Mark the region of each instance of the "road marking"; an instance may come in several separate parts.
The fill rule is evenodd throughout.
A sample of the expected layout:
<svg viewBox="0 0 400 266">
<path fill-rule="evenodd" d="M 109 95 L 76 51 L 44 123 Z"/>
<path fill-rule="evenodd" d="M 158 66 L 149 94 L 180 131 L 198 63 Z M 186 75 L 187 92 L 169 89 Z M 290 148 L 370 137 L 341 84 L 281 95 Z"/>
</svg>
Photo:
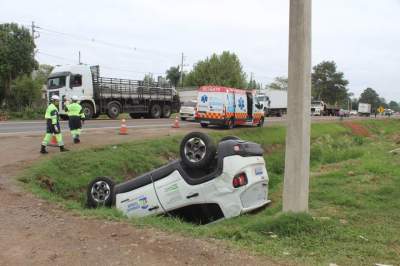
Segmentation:
<svg viewBox="0 0 400 266">
<path fill-rule="evenodd" d="M 159 124 L 157 125 L 143 125 L 131 126 L 127 126 L 127 128 L 137 128 L 141 129 L 154 128 L 170 128 L 171 126 L 171 124 Z M 7 132 L 0 132 L 0 135 L 4 135 L 21 134 L 44 133 L 43 134 L 46 132 L 43 130 L 37 130 L 35 131 L 27 131 Z M 98 130 L 105 129 L 117 129 L 121 128 L 118 126 L 114 126 L 116 127 L 101 127 L 83 128 L 83 132 L 88 131 Z M 181 125 L 181 127 L 185 127 L 192 124 L 193 123 L 189 123 Z M 66 130 L 66 132 L 69 132 L 69 130 Z"/>
</svg>

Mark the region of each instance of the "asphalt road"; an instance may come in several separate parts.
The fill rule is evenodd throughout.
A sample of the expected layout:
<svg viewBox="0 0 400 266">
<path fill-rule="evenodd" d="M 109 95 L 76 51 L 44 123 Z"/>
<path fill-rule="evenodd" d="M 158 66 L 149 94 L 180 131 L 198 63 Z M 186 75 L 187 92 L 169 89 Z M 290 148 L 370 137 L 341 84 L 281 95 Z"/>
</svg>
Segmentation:
<svg viewBox="0 0 400 266">
<path fill-rule="evenodd" d="M 46 128 L 45 120 L 39 120 L 37 121 L 12 121 L 0 122 L 0 135 L 9 134 L 40 133 L 44 133 Z M 169 128 L 174 122 L 174 117 L 169 119 L 126 119 L 128 129 L 129 128 L 148 129 L 153 128 L 157 129 L 164 128 Z M 85 122 L 84 126 L 84 130 L 115 129 L 120 128 L 121 122 L 120 120 L 110 120 L 107 119 L 103 120 L 90 120 Z M 264 124 L 275 124 L 284 123 L 287 119 L 284 117 L 267 117 Z M 185 127 L 196 128 L 200 127 L 198 123 L 187 121 L 179 121 L 181 127 Z M 312 117 L 313 121 L 330 121 L 339 120 L 339 117 Z M 62 132 L 68 130 L 68 121 L 61 121 Z M 367 119 L 374 119 L 372 118 L 349 117 L 344 120 Z M 377 118 L 383 118 L 382 116 Z"/>
</svg>

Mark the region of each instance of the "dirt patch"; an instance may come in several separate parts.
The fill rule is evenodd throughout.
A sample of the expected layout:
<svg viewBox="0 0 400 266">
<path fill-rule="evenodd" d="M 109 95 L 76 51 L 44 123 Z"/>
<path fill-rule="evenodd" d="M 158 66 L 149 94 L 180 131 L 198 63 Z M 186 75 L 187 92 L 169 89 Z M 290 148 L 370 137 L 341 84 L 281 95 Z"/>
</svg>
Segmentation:
<svg viewBox="0 0 400 266">
<path fill-rule="evenodd" d="M 364 126 L 358 123 L 352 122 L 344 122 L 346 123 L 342 123 L 347 127 L 350 128 L 353 134 L 357 136 L 368 137 L 371 135 L 368 129 L 364 127 Z"/>
</svg>

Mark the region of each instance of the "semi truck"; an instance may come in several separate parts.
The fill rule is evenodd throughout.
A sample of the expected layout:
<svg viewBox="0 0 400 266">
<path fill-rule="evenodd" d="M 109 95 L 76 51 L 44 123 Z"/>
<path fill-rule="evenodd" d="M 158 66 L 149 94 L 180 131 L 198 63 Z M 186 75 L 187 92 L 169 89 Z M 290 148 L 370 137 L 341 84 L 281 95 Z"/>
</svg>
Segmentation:
<svg viewBox="0 0 400 266">
<path fill-rule="evenodd" d="M 359 103 L 358 108 L 358 112 L 359 116 L 370 116 L 371 112 L 371 104 L 365 103 Z"/>
<path fill-rule="evenodd" d="M 258 101 L 263 104 L 265 116 L 276 116 L 280 117 L 285 114 L 287 113 L 287 91 L 278 90 L 274 90 L 268 89 L 270 90 L 265 90 L 258 93 L 257 96 Z"/>
<path fill-rule="evenodd" d="M 311 115 L 318 116 L 339 116 L 340 110 L 341 108 L 338 106 L 334 105 L 330 105 L 321 100 L 313 100 L 311 103 Z"/>
<path fill-rule="evenodd" d="M 112 119 L 116 119 L 120 113 L 128 113 L 133 118 L 147 117 L 152 118 L 169 118 L 172 112 L 179 112 L 180 104 L 179 96 L 176 90 L 167 83 L 125 79 L 101 77 L 99 66 L 78 65 L 56 66 L 49 76 L 47 84 L 47 99 L 51 99 L 51 95 L 58 95 L 60 99 L 59 113 L 62 119 L 66 119 L 67 115 L 64 110 L 66 102 L 74 95 L 78 97 L 84 113 L 87 119 L 97 118 L 101 114 L 105 114 Z"/>
</svg>

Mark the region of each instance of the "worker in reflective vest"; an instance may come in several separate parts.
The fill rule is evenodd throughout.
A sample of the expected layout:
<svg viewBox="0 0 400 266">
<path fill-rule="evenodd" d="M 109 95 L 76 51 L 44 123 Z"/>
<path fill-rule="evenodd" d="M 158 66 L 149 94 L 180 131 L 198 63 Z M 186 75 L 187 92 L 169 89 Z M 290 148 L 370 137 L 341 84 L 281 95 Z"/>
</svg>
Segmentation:
<svg viewBox="0 0 400 266">
<path fill-rule="evenodd" d="M 52 137 L 53 136 L 55 136 L 56 140 L 61 152 L 68 151 L 68 149 L 64 148 L 63 138 L 62 137 L 57 106 L 59 105 L 59 100 L 60 100 L 58 95 L 53 95 L 52 97 L 51 95 L 50 103 L 46 110 L 45 117 L 47 125 L 46 133 L 44 138 L 42 142 L 40 153 L 44 154 L 48 153 L 46 149 L 46 148 Z"/>
<path fill-rule="evenodd" d="M 81 106 L 78 102 L 78 97 L 76 96 L 72 96 L 72 103 L 66 105 L 65 110 L 67 112 L 69 119 L 69 126 L 73 140 L 74 143 L 80 143 L 80 137 L 82 126 L 82 122 L 84 121 L 85 117 L 83 110 Z"/>
</svg>

